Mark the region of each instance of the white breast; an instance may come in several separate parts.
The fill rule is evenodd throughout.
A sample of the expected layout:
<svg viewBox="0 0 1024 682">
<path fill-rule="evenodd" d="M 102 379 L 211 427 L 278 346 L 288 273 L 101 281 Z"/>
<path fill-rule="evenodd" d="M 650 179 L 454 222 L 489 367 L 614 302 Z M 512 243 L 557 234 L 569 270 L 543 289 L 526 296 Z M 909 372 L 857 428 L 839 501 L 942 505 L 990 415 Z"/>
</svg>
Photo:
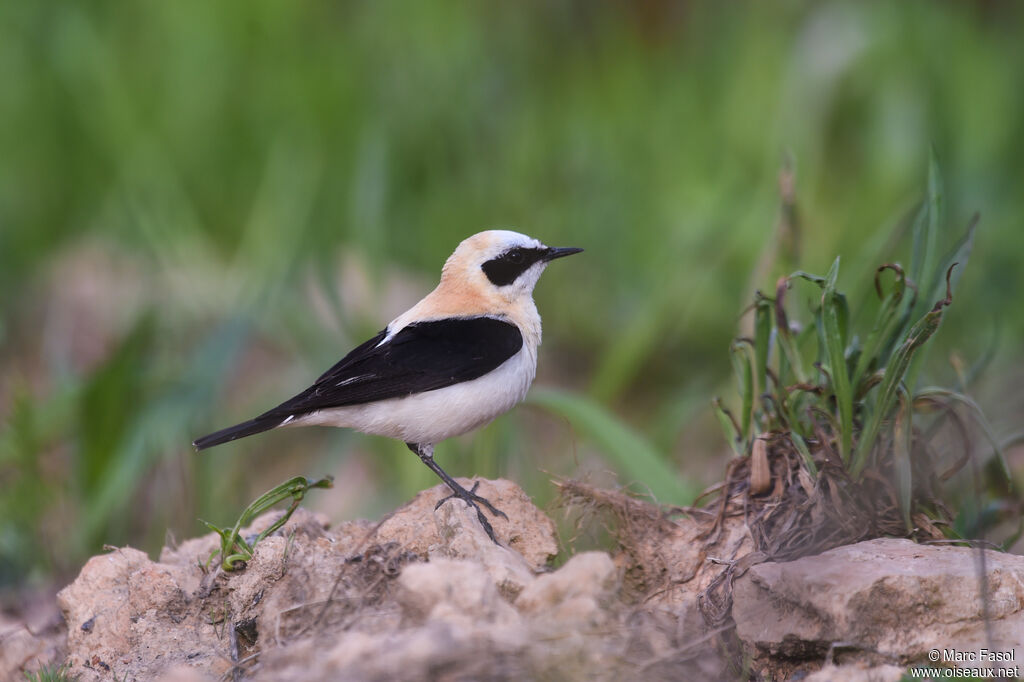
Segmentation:
<svg viewBox="0 0 1024 682">
<path fill-rule="evenodd" d="M 518 352 L 493 371 L 479 378 L 444 388 L 404 397 L 320 411 L 295 420 L 288 425 L 322 425 L 351 428 L 366 433 L 399 439 L 405 442 L 421 444 L 434 444 L 451 437 L 469 432 L 487 423 L 510 409 L 524 398 L 536 374 L 536 345 L 526 342 Z"/>
</svg>

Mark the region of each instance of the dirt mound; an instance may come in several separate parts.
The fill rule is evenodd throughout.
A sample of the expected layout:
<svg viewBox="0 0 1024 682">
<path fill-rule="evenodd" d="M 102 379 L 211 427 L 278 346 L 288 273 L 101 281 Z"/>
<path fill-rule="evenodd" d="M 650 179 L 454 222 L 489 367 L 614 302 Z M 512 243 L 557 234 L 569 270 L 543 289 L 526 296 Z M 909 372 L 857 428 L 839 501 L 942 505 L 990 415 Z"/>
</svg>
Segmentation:
<svg viewBox="0 0 1024 682">
<path fill-rule="evenodd" d="M 89 560 L 75 581 L 58 595 L 67 631 L 36 636 L 18 624 L 0 631 L 0 677 L 13 677 L 21 667 L 65 660 L 79 680 L 270 680 L 727 679 L 816 675 L 815 679 L 896 679 L 906 666 L 923 662 L 930 648 L 1009 651 L 1019 662 L 1024 655 L 1024 558 L 968 548 L 918 545 L 904 540 L 874 540 L 785 563 L 736 561 L 755 554 L 741 515 L 723 518 L 697 510 L 665 510 L 611 491 L 564 483 L 562 493 L 590 525 L 600 521 L 618 541 L 616 552 L 580 552 L 555 569 L 549 565 L 558 548 L 553 524 L 514 483 L 483 480 L 479 491 L 509 515 L 493 522 L 503 547 L 491 542 L 466 504 L 454 500 L 433 508 L 448 492 L 438 485 L 379 522 L 347 522 L 330 529 L 324 518 L 300 509 L 282 529 L 259 543 L 247 566 L 229 574 L 206 565 L 219 540 L 212 534 L 163 550 L 159 562 L 125 547 Z M 261 516 L 245 534 L 267 528 L 278 515 Z"/>
<path fill-rule="evenodd" d="M 653 677 L 676 649 L 676 619 L 642 615 L 621 600 L 621 573 L 615 561 L 604 552 L 581 552 L 555 571 L 547 565 L 557 552 L 554 524 L 514 484 L 502 480 L 481 482 L 480 491 L 510 517 L 492 521 L 503 548 L 491 542 L 466 504 L 453 500 L 433 509 L 448 492 L 439 485 L 378 523 L 350 522 L 329 529 L 325 519 L 300 509 L 280 531 L 261 542 L 244 570 L 228 573 L 203 567 L 217 545 L 217 536 L 207 535 L 164 550 L 158 562 L 128 547 L 92 559 L 57 599 L 67 622 L 67 660 L 81 680 L 242 678 L 255 680 L 328 679 L 501 679 L 518 678 L 621 679 L 627 669 L 649 664 Z M 254 535 L 277 518 L 267 513 L 244 532 Z"/>
</svg>

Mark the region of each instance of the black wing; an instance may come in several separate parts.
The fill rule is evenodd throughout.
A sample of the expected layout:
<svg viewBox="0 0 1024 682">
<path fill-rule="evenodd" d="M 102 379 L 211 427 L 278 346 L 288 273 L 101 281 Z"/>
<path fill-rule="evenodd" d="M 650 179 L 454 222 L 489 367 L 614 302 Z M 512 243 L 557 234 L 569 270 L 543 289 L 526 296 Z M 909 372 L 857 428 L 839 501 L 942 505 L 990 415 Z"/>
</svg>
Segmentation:
<svg viewBox="0 0 1024 682">
<path fill-rule="evenodd" d="M 310 388 L 266 413 L 260 417 L 283 417 L 303 415 L 317 410 L 376 401 L 435 390 L 480 377 L 498 367 L 521 349 L 523 340 L 519 329 L 512 323 L 489 317 L 453 318 L 411 324 L 402 329 L 389 341 L 381 345 L 385 332 L 356 348 L 323 375 Z"/>
<path fill-rule="evenodd" d="M 319 410 L 382 400 L 434 390 L 477 378 L 495 369 L 518 352 L 522 346 L 522 336 L 515 324 L 488 317 L 446 319 L 412 324 L 400 330 L 389 342 L 379 345 L 386 337 L 386 330 L 354 349 L 325 373 L 308 389 L 254 419 L 197 439 L 192 444 L 200 450 L 280 426 L 289 417 L 300 416 Z"/>
</svg>

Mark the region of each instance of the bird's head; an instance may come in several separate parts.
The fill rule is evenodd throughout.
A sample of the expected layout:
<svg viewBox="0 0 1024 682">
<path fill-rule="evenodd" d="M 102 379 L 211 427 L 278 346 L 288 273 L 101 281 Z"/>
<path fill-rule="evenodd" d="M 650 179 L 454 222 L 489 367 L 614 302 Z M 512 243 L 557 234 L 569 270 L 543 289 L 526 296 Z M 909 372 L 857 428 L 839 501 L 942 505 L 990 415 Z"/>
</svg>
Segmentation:
<svg viewBox="0 0 1024 682">
<path fill-rule="evenodd" d="M 520 233 L 504 230 L 490 230 L 475 234 L 463 241 L 445 263 L 442 273 L 442 281 L 460 281 L 479 291 L 490 291 L 508 300 L 531 296 L 538 279 L 550 261 L 580 252 L 582 248 L 568 247 L 548 247 L 537 240 Z"/>
</svg>

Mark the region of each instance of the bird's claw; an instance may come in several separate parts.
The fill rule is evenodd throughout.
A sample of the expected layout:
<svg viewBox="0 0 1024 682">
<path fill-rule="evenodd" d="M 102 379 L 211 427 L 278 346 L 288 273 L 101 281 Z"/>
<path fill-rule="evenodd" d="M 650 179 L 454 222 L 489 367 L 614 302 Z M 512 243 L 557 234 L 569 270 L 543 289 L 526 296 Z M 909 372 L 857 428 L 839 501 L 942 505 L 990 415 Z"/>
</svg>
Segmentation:
<svg viewBox="0 0 1024 682">
<path fill-rule="evenodd" d="M 435 511 L 441 507 L 445 502 L 453 498 L 462 499 L 470 506 L 476 510 L 478 519 L 487 534 L 494 543 L 499 544 L 496 538 L 492 527 L 479 507 L 477 503 L 481 503 L 490 511 L 492 515 L 499 516 L 507 520 L 508 518 L 506 514 L 497 508 L 487 499 L 476 494 L 479 484 L 477 480 L 469 491 L 461 487 L 457 488 L 453 488 L 453 492 L 439 501 L 435 506 Z"/>
</svg>

